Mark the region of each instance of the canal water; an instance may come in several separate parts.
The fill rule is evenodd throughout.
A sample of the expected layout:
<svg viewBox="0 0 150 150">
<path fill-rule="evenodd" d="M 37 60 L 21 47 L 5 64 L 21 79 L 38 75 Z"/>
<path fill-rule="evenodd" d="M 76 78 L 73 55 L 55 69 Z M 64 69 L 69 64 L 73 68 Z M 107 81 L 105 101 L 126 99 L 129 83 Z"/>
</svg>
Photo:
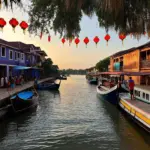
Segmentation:
<svg viewBox="0 0 150 150">
<path fill-rule="evenodd" d="M 46 91 L 40 92 L 40 96 L 39 105 L 36 111 L 24 114 L 14 118 L 8 119 L 5 121 L 0 123 L 0 150 L 57 150 L 123 150 L 150 150 L 150 135 L 149 135 L 130 120 L 116 108 L 107 102 L 101 100 L 97 98 L 96 91 L 96 86 L 89 85 L 86 81 L 85 76 L 70 76 L 67 81 L 62 81 L 62 83 L 59 92 L 54 92 Z"/>
</svg>

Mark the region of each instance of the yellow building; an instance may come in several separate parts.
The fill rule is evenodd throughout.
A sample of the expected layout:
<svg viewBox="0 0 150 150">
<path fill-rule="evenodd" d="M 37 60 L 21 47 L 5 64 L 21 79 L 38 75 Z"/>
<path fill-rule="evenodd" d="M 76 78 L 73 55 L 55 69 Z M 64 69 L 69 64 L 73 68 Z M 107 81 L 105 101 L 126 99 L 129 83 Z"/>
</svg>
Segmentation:
<svg viewBox="0 0 150 150">
<path fill-rule="evenodd" d="M 112 72 L 132 72 L 136 73 L 139 72 L 143 75 L 139 76 L 134 76 L 132 77 L 134 80 L 136 84 L 143 85 L 150 85 L 150 76 L 145 74 L 150 73 L 150 42 L 147 43 L 141 46 L 132 48 L 127 50 L 121 51 L 116 53 L 110 57 L 110 62 L 109 71 Z M 128 76 L 124 76 L 124 79 L 127 80 L 128 78 Z"/>
</svg>

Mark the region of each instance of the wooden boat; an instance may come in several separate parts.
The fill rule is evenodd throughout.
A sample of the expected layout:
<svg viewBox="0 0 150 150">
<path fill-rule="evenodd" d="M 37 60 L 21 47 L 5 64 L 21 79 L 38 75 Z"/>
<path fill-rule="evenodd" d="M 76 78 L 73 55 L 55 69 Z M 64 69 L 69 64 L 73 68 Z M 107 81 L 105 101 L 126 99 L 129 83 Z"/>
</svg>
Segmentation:
<svg viewBox="0 0 150 150">
<path fill-rule="evenodd" d="M 47 82 L 39 84 L 38 83 L 37 89 L 40 90 L 58 90 L 60 86 L 61 82 L 61 80 L 60 80 L 59 84 L 55 83 L 45 83 Z"/>
<path fill-rule="evenodd" d="M 90 78 L 92 79 L 88 79 L 88 82 L 91 84 L 95 84 L 96 86 L 98 82 L 97 78 Z"/>
<path fill-rule="evenodd" d="M 146 103 L 143 102 L 138 100 L 139 99 L 134 100 L 130 100 L 130 94 L 125 93 L 121 93 L 119 96 L 120 100 L 119 101 L 119 105 L 122 110 L 127 113 L 130 118 L 132 119 L 139 125 L 147 131 L 150 132 L 150 104 Z M 146 99 L 145 100 L 146 102 Z"/>
<path fill-rule="evenodd" d="M 117 87 L 117 86 L 117 85 L 111 88 L 109 88 L 102 86 L 97 86 L 97 93 L 100 98 L 109 102 L 115 105 L 119 104 L 118 103 Z"/>
<path fill-rule="evenodd" d="M 23 91 L 25 92 L 21 92 L 11 97 L 10 98 L 11 105 L 12 107 L 11 111 L 16 114 L 16 113 L 20 113 L 28 110 L 37 107 L 38 103 L 39 96 L 37 92 L 35 91 Z"/>
<path fill-rule="evenodd" d="M 5 100 L 1 100 L 0 103 L 0 120 L 4 119 L 4 117 L 8 114 L 9 110 L 9 109 L 11 106 L 11 105 L 7 99 L 3 99 Z"/>
</svg>

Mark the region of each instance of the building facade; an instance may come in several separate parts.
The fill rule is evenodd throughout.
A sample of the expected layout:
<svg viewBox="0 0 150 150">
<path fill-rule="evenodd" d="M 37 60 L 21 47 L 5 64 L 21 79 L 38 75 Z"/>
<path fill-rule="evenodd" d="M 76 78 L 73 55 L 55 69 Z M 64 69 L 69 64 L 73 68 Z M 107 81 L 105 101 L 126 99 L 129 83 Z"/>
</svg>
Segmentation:
<svg viewBox="0 0 150 150">
<path fill-rule="evenodd" d="M 43 57 L 43 55 L 42 55 L 36 51 L 41 51 L 40 47 L 37 47 L 32 44 L 27 44 L 20 42 L 10 42 L 0 39 L 0 78 L 3 77 L 5 77 L 14 76 L 17 71 L 14 72 L 13 68 L 16 66 L 22 66 L 31 67 L 40 66 L 39 64 L 44 60 L 40 58 Z M 46 52 L 45 54 L 44 56 L 46 56 Z M 21 72 L 20 73 L 21 75 Z"/>
<path fill-rule="evenodd" d="M 110 62 L 109 71 L 112 72 L 135 72 L 146 73 L 150 72 L 150 42 L 141 46 L 132 48 L 124 51 L 119 52 L 115 54 L 110 57 Z M 132 77 L 135 81 L 136 84 L 143 85 L 150 85 L 150 76 L 148 75 L 142 75 L 140 76 L 132 76 Z M 126 76 L 123 78 L 126 80 L 130 77 Z"/>
</svg>

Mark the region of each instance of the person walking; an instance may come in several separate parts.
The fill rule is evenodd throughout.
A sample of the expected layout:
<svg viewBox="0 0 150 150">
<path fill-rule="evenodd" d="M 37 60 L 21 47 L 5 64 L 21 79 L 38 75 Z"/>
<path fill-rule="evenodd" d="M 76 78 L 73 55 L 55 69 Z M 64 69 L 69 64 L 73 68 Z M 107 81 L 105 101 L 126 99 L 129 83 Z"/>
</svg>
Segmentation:
<svg viewBox="0 0 150 150">
<path fill-rule="evenodd" d="M 128 84 L 129 88 L 131 99 L 132 101 L 134 99 L 134 95 L 133 91 L 134 93 L 134 88 L 135 84 L 133 79 L 131 78 L 133 77 L 130 77 L 128 83 L 129 81 L 129 86 Z"/>
</svg>

